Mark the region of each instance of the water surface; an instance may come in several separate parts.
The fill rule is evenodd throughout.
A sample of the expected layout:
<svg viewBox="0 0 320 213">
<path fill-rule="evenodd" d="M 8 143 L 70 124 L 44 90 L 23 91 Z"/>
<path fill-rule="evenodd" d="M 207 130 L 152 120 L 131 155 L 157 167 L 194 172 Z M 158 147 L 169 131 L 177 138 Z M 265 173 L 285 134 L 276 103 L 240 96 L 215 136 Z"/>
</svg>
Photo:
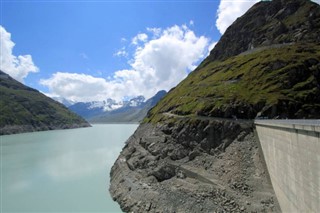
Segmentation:
<svg viewBox="0 0 320 213">
<path fill-rule="evenodd" d="M 0 137 L 1 147 L 1 212 L 121 212 L 117 203 L 113 202 L 108 192 L 109 182 L 109 173 L 112 166 L 128 137 L 134 132 L 138 125 L 134 124 L 103 124 L 95 125 L 91 128 L 86 128 L 67 130 L 61 130 L 19 134 Z"/>
</svg>

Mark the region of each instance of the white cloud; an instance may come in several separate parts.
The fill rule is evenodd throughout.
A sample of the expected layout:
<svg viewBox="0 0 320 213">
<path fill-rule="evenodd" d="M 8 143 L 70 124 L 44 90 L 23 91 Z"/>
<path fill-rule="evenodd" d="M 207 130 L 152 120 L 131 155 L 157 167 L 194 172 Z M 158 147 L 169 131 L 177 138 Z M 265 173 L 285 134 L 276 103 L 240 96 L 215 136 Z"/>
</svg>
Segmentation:
<svg viewBox="0 0 320 213">
<path fill-rule="evenodd" d="M 236 0 L 232 1 L 228 0 L 221 0 L 218 8 L 217 15 L 216 26 L 222 35 L 228 27 L 239 17 L 243 15 L 247 10 L 257 2 L 260 0 Z"/>
<path fill-rule="evenodd" d="M 115 53 L 114 52 L 114 56 L 123 57 L 127 57 L 128 55 L 128 54 L 125 49 L 125 47 L 122 48 Z"/>
<path fill-rule="evenodd" d="M 320 4 L 320 0 L 311 0 L 314 2 Z"/>
<path fill-rule="evenodd" d="M 75 73 L 57 72 L 52 77 L 48 79 L 44 79 L 40 80 L 40 84 L 47 86 L 50 92 L 51 96 L 65 97 L 66 98 L 73 101 L 90 101 L 92 97 L 92 99 L 100 100 L 106 98 L 104 97 L 108 92 L 108 84 L 105 79 L 101 78 L 97 78 L 89 75 Z"/>
<path fill-rule="evenodd" d="M 107 98 L 112 98 L 120 100 L 125 96 L 132 96 L 143 95 L 147 98 L 151 97 L 158 91 L 163 89 L 168 90 L 175 86 L 187 76 L 188 72 L 192 71 L 200 60 L 207 55 L 209 42 L 209 39 L 203 36 L 196 36 L 195 33 L 185 26 L 175 26 L 162 30 L 158 28 L 153 28 L 154 30 L 147 29 L 149 36 L 154 39 L 148 40 L 144 39 L 140 41 L 140 45 L 135 47 L 134 53 L 132 57 L 129 61 L 130 68 L 122 70 L 116 71 L 113 76 L 106 78 L 108 79 L 94 77 L 89 75 L 82 74 L 58 72 L 48 79 L 41 80 L 41 84 L 45 85 L 54 96 L 60 96 L 75 101 L 81 101 L 104 100 Z"/>
<path fill-rule="evenodd" d="M 158 38 L 160 35 L 162 31 L 162 29 L 160 28 L 147 28 L 147 31 L 153 34 L 153 38 Z"/>
<path fill-rule="evenodd" d="M 132 39 L 132 44 L 135 45 L 137 45 L 139 41 L 140 42 L 146 42 L 148 38 L 148 35 L 144 33 L 141 33 L 137 35 Z"/>
<path fill-rule="evenodd" d="M 15 56 L 12 52 L 15 45 L 15 44 L 11 39 L 11 34 L 5 30 L 5 28 L 0 25 L 0 41 L 1 45 L 0 64 L 0 69 L 8 74 L 12 77 L 21 82 L 23 82 L 23 79 L 31 72 L 38 72 L 39 69 L 35 65 L 32 60 L 32 56 L 30 55 L 23 55 Z"/>
<path fill-rule="evenodd" d="M 218 8 L 217 15 L 216 26 L 222 35 L 228 27 L 239 17 L 243 15 L 248 9 L 256 3 L 260 1 L 261 0 L 232 0 L 234 1 L 228 0 L 220 0 L 220 3 Z M 311 0 L 316 3 L 320 4 L 320 0 Z"/>
<path fill-rule="evenodd" d="M 191 69 L 193 69 L 196 62 L 204 57 L 208 43 L 208 39 L 205 36 L 197 37 L 194 32 L 184 26 L 173 26 L 173 27 L 163 30 L 159 38 L 147 42 L 143 47 L 138 49 L 135 53 L 134 59 L 131 65 L 134 70 L 139 73 L 144 85 L 148 90 L 149 96 L 161 89 L 170 89 L 183 79 Z"/>
<path fill-rule="evenodd" d="M 190 20 L 189 23 L 190 26 L 194 26 L 194 21 L 192 20 Z"/>
<path fill-rule="evenodd" d="M 214 41 L 208 46 L 208 55 L 213 48 L 214 48 L 217 43 L 218 42 Z"/>
<path fill-rule="evenodd" d="M 139 89 L 142 87 L 138 87 L 141 83 L 139 73 L 132 70 L 123 70 L 115 72 L 113 77 L 108 80 L 106 79 L 85 74 L 62 72 L 58 72 L 52 75 L 52 77 L 48 79 L 41 79 L 39 83 L 49 88 L 49 94 L 45 95 L 52 97 L 62 97 L 75 102 L 82 102 L 101 100 L 105 100 L 110 97 L 114 99 L 121 100 L 125 96 L 135 96 L 141 94 Z"/>
</svg>

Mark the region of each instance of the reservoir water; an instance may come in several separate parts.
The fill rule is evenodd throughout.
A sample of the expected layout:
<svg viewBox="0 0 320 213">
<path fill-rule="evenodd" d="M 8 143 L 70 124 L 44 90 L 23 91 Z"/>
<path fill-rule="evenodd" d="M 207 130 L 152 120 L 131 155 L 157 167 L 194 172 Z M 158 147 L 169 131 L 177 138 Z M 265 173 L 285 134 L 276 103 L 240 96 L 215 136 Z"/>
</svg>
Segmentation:
<svg viewBox="0 0 320 213">
<path fill-rule="evenodd" d="M 110 212 L 121 212 L 119 205 L 112 200 L 108 192 L 109 184 L 109 173 L 112 166 L 127 139 L 137 128 L 137 124 L 102 124 L 87 128 L 27 133 L 0 137 L 1 147 L 1 203 L 0 212 Z"/>
</svg>

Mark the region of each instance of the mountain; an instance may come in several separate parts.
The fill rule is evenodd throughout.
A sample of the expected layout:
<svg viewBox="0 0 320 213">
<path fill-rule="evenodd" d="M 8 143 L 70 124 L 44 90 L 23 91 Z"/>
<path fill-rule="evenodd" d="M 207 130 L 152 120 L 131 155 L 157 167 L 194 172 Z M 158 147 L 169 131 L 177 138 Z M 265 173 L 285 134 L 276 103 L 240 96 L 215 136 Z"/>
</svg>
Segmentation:
<svg viewBox="0 0 320 213">
<path fill-rule="evenodd" d="M 61 103 L 65 106 L 68 107 L 76 103 L 76 102 L 66 99 L 62 97 L 54 96 L 56 97 L 51 97 L 52 99 Z"/>
<path fill-rule="evenodd" d="M 159 91 L 156 95 L 146 101 L 143 96 L 138 96 L 127 101 L 117 102 L 111 99 L 107 99 L 107 101 L 92 102 L 82 103 L 77 103 L 69 107 L 69 109 L 85 118 L 90 122 L 95 123 L 119 123 L 138 122 L 142 120 L 146 116 L 148 111 L 167 93 L 164 91 Z"/>
<path fill-rule="evenodd" d="M 119 203 L 123 211 L 128 212 L 281 212 L 264 164 L 263 155 L 259 148 L 259 143 L 254 133 L 253 119 L 258 117 L 269 118 L 320 118 L 320 5 L 306 0 L 275 0 L 258 2 L 230 26 L 210 54 L 189 76 L 173 89 L 152 108 L 143 122 L 129 139 L 113 166 L 110 174 L 111 182 L 109 190 L 114 200 Z"/>
<path fill-rule="evenodd" d="M 145 98 L 142 96 L 138 96 L 136 97 L 126 101 L 122 101 L 118 102 L 110 98 L 104 101 L 81 102 L 75 103 L 67 108 L 71 109 L 70 110 L 85 118 L 86 119 L 90 120 L 92 118 L 96 116 L 100 116 L 106 113 L 119 109 L 127 108 L 132 107 L 140 107 L 144 102 Z"/>
<path fill-rule="evenodd" d="M 85 127 L 90 126 L 85 120 L 70 111 L 63 105 L 49 98 L 36 90 L 26 86 L 15 80 L 5 73 L 1 71 L 0 72 L 0 134 L 11 134 L 25 132 L 46 130 Z"/>
<path fill-rule="evenodd" d="M 194 72 L 173 91 L 168 94 L 150 114 L 149 120 L 160 116 L 162 112 L 170 112 L 183 115 L 190 114 L 218 117 L 254 118 L 258 116 L 273 118 L 320 118 L 320 93 L 319 89 L 320 81 L 319 63 L 320 23 L 319 5 L 311 2 L 302 0 L 292 1 L 284 1 L 277 0 L 270 2 L 260 2 L 250 9 L 245 16 L 239 18 L 230 26 L 212 51 L 208 58 L 204 60 Z M 276 30 L 280 25 L 282 30 Z"/>
<path fill-rule="evenodd" d="M 223 60 L 249 50 L 259 47 L 269 47 L 276 44 L 305 43 L 320 43 L 319 28 L 319 13 L 316 8 L 320 6 L 315 3 L 311 3 L 305 0 L 274 0 L 272 3 L 265 1 L 260 2 L 248 10 L 245 16 L 238 18 L 226 31 L 210 54 L 207 61 Z M 259 8 L 265 8 L 262 10 Z"/>
</svg>

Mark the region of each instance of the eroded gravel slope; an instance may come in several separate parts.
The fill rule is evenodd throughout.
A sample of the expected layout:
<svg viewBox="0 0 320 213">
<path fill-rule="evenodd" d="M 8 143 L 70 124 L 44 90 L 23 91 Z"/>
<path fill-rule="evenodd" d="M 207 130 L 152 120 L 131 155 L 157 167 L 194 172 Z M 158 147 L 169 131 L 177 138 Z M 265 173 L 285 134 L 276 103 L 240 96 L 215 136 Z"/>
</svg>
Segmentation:
<svg viewBox="0 0 320 213">
<path fill-rule="evenodd" d="M 187 118 L 179 120 L 175 125 L 171 123 L 161 124 L 142 124 L 128 141 L 112 169 L 110 192 L 112 196 L 120 205 L 123 211 L 128 212 L 281 212 L 268 177 L 255 135 L 251 121 L 245 121 L 201 120 Z"/>
</svg>

